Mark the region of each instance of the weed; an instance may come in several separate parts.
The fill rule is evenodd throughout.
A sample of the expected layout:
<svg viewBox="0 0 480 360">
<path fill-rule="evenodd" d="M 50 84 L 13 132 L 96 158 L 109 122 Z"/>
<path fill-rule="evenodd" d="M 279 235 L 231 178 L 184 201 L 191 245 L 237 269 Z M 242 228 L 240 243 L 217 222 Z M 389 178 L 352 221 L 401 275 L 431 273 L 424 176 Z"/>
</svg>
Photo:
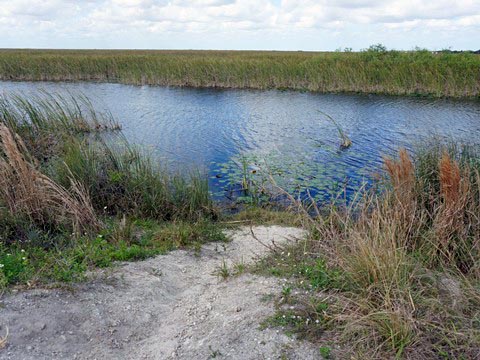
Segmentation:
<svg viewBox="0 0 480 360">
<path fill-rule="evenodd" d="M 216 358 L 219 356 L 222 356 L 222 353 L 218 350 L 213 350 L 213 349 L 210 344 L 209 347 L 209 349 L 211 353 L 210 352 L 210 357 L 211 359 Z"/>
<path fill-rule="evenodd" d="M 233 274 L 237 276 L 242 274 L 245 273 L 245 272 L 247 268 L 245 264 L 242 259 L 242 261 L 234 263 L 233 266 Z"/>
<path fill-rule="evenodd" d="M 331 351 L 332 351 L 330 347 L 328 346 L 321 346 L 319 349 L 321 355 L 323 359 L 330 359 L 331 357 Z"/>
<path fill-rule="evenodd" d="M 223 279 L 224 280 L 228 279 L 232 274 L 225 260 L 223 260 L 221 265 L 216 268 L 213 273 L 213 275 L 215 275 Z"/>
<path fill-rule="evenodd" d="M 479 315 L 480 295 L 478 290 L 480 250 L 479 246 L 480 223 L 477 215 L 480 211 L 479 153 L 470 147 L 458 146 L 436 146 L 420 152 L 414 161 L 405 150 L 400 151 L 398 159 L 385 159 L 386 178 L 380 191 L 360 191 L 356 201 L 344 206 L 336 204 L 315 213 L 304 212 L 305 221 L 312 228 L 310 239 L 272 255 L 258 264 L 255 270 L 293 279 L 296 287 L 309 290 L 307 294 L 291 298 L 289 302 L 294 309 L 280 309 L 271 323 L 287 327 L 291 331 L 317 341 L 332 327 L 341 332 L 341 339 L 351 355 L 361 358 L 474 358 L 478 357 L 480 331 L 474 320 Z M 298 315 L 319 321 L 320 330 L 296 323 Z"/>
</svg>

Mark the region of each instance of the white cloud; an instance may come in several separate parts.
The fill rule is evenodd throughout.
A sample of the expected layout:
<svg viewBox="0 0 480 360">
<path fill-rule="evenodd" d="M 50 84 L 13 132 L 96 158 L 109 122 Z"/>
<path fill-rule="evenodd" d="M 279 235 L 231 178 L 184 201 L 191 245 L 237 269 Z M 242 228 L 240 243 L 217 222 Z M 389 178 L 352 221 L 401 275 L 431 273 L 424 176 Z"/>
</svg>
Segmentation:
<svg viewBox="0 0 480 360">
<path fill-rule="evenodd" d="M 186 37 L 203 35 L 215 38 L 241 35 L 246 39 L 250 36 L 257 44 L 262 36 L 281 36 L 288 37 L 293 33 L 306 36 L 314 32 L 328 36 L 335 32 L 336 41 L 343 36 L 345 46 L 357 46 L 349 43 L 361 30 L 373 34 L 379 31 L 415 31 L 425 33 L 434 29 L 446 32 L 453 31 L 460 36 L 462 32 L 480 32 L 480 0 L 439 0 L 433 1 L 403 0 L 261 0 L 64 0 L 0 0 L 0 43 L 15 44 L 16 38 L 28 43 L 34 44 L 37 37 L 51 38 L 53 43 L 57 39 L 96 39 L 95 44 L 102 44 L 102 40 L 134 33 L 139 43 L 153 34 L 166 37 L 168 33 L 182 34 Z M 220 44 L 216 47 L 232 47 L 227 44 Z M 125 43 L 125 47 L 136 47 L 131 43 Z M 471 39 L 472 44 L 477 39 Z"/>
</svg>

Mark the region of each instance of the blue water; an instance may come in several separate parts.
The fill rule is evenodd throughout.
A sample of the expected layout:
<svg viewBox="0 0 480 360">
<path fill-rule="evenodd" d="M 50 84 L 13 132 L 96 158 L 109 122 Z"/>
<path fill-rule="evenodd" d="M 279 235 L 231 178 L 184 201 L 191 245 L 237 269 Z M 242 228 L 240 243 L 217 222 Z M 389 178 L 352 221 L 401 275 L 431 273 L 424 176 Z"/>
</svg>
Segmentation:
<svg viewBox="0 0 480 360">
<path fill-rule="evenodd" d="M 307 183 L 318 194 L 328 196 L 335 188 L 342 187 L 348 192 L 357 188 L 362 182 L 381 170 L 383 156 L 392 156 L 401 146 L 411 150 L 417 145 L 424 143 L 433 137 L 480 144 L 480 101 L 468 101 L 363 95 L 321 94 L 284 91 L 225 90 L 173 88 L 96 83 L 0 82 L 0 93 L 36 93 L 40 89 L 56 93 L 82 93 L 91 99 L 97 109 L 109 111 L 122 126 L 125 136 L 132 142 L 140 145 L 152 153 L 158 161 L 176 170 L 199 169 L 208 172 L 212 191 L 219 196 L 229 189 L 231 171 L 241 172 L 241 158 L 247 163 L 250 176 L 258 167 L 275 175 L 281 185 L 292 190 Z M 353 142 L 351 148 L 340 150 L 338 129 L 322 112 L 332 116 Z"/>
</svg>

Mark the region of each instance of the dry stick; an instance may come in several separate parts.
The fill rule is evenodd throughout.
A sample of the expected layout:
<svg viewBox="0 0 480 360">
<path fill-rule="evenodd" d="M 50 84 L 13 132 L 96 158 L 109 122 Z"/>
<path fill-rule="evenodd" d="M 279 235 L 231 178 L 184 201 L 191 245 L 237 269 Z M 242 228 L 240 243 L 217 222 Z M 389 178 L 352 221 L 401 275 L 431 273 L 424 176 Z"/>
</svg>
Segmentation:
<svg viewBox="0 0 480 360">
<path fill-rule="evenodd" d="M 251 220 L 237 220 L 235 221 L 224 221 L 219 223 L 224 224 L 228 224 L 245 223 L 250 223 L 253 221 Z"/>
<path fill-rule="evenodd" d="M 262 245 L 268 249 L 275 252 L 278 247 L 275 243 L 273 239 L 272 241 L 273 247 L 269 245 L 266 244 L 259 239 L 255 234 L 253 230 L 253 226 L 254 225 L 250 224 L 250 230 L 252 237 Z"/>
<path fill-rule="evenodd" d="M 6 329 L 6 333 L 4 337 L 0 337 L 0 349 L 3 349 L 6 345 L 9 334 L 9 329 L 7 325 Z"/>
</svg>

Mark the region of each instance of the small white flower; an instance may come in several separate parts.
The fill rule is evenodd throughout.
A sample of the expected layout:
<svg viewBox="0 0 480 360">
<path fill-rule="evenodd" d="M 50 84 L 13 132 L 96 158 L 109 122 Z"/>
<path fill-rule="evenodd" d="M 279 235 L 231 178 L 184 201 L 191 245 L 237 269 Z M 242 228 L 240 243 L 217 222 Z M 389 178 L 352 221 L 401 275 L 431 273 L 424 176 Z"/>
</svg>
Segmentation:
<svg viewBox="0 0 480 360">
<path fill-rule="evenodd" d="M 20 252 L 25 253 L 25 250 L 23 249 L 20 250 L 22 251 Z"/>
<path fill-rule="evenodd" d="M 11 256 L 11 254 L 9 253 L 7 253 L 7 256 Z"/>
<path fill-rule="evenodd" d="M 107 206 L 106 206 L 102 209 L 106 210 L 107 208 Z"/>
<path fill-rule="evenodd" d="M 22 257 L 22 260 L 26 260 L 26 257 Z"/>
<path fill-rule="evenodd" d="M 3 268 L 4 266 L 4 264 L 0 264 L 0 268 Z"/>
<path fill-rule="evenodd" d="M 320 321 L 318 319 L 315 321 L 318 325 Z"/>
</svg>

